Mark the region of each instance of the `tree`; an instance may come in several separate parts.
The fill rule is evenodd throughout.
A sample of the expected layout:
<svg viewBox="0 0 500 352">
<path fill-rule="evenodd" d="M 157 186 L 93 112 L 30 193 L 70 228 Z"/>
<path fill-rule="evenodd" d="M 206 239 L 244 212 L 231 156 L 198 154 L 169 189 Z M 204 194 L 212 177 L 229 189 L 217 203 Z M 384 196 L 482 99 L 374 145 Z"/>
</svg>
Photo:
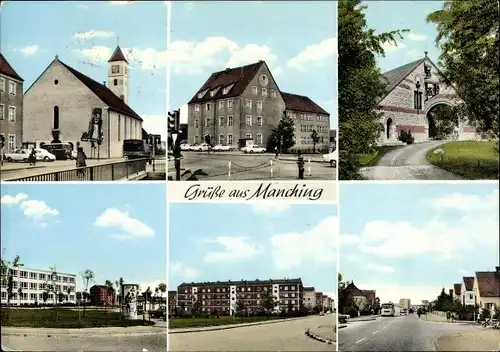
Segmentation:
<svg viewBox="0 0 500 352">
<path fill-rule="evenodd" d="M 481 132 L 492 134 L 498 139 L 499 135 L 499 126 L 498 122 L 499 110 L 499 50 L 498 1 L 477 1 L 447 0 L 441 9 L 428 14 L 427 21 L 437 25 L 436 45 L 442 50 L 439 61 L 444 78 L 454 84 L 457 95 L 464 103 L 459 102 L 455 109 L 457 115 L 463 119 L 464 117 Z"/>
<path fill-rule="evenodd" d="M 147 310 L 147 302 L 150 301 L 151 301 L 152 293 L 151 289 L 148 285 L 148 287 L 142 294 L 144 301 L 144 310 Z"/>
<path fill-rule="evenodd" d="M 106 300 L 104 301 L 105 311 L 105 315 L 107 315 L 107 309 L 108 299 L 112 294 L 114 299 L 114 294 L 113 296 L 114 291 L 113 287 L 113 283 L 111 280 L 107 280 L 105 281 L 106 291 Z"/>
<path fill-rule="evenodd" d="M 247 308 L 243 300 L 242 299 L 238 299 L 236 303 L 236 316 L 243 316 Z"/>
<path fill-rule="evenodd" d="M 457 116 L 455 110 L 450 105 L 439 104 L 430 110 L 428 114 L 429 118 L 429 138 L 441 140 L 449 137 L 453 133 L 455 128 L 458 124 Z"/>
<path fill-rule="evenodd" d="M 273 129 L 269 137 L 268 143 L 267 147 L 268 151 L 274 151 L 276 146 L 278 149 L 281 153 L 287 153 L 289 149 L 293 147 L 295 143 L 294 120 L 289 115 L 288 117 L 285 110 L 279 122 L 277 128 Z"/>
<path fill-rule="evenodd" d="M 42 293 L 42 298 L 45 305 L 49 297 L 49 293 L 47 290 Z"/>
<path fill-rule="evenodd" d="M 158 285 L 159 292 L 160 291 L 162 293 L 162 297 L 163 297 L 163 294 L 165 294 L 167 290 L 167 285 L 163 282 Z M 163 298 L 162 298 L 162 302 L 163 302 Z M 166 302 L 166 297 L 165 300 Z"/>
<path fill-rule="evenodd" d="M 95 275 L 93 271 L 89 269 L 85 269 L 81 274 L 82 279 L 85 291 L 84 292 L 83 297 L 84 301 L 87 301 L 88 297 L 89 297 L 88 288 L 91 283 L 95 281 Z M 84 315 L 85 317 L 86 309 L 86 305 L 84 305 Z"/>
<path fill-rule="evenodd" d="M 57 296 L 58 300 L 59 303 L 63 303 L 64 302 L 64 298 L 65 296 L 63 292 L 58 292 Z"/>
<path fill-rule="evenodd" d="M 345 310 L 346 306 L 346 298 L 347 298 L 344 291 L 346 287 L 347 286 L 345 282 L 343 282 L 343 277 L 341 273 L 339 271 L 338 276 L 338 304 L 338 309 L 339 313 L 343 314 Z"/>
<path fill-rule="evenodd" d="M 16 255 L 13 261 L 9 261 L 1 258 L 0 271 L 1 284 L 7 286 L 7 307 L 11 306 L 10 305 L 10 301 L 14 296 L 14 282 L 13 271 L 18 269 L 20 267 L 25 266 L 20 263 L 20 256 Z M 5 253 L 5 250 L 2 251 Z M 10 321 L 10 314 L 9 319 Z M 4 257 L 4 255 L 1 256 Z"/>
<path fill-rule="evenodd" d="M 313 153 L 316 153 L 316 146 L 318 142 L 319 144 L 320 138 L 316 130 L 313 130 L 310 137 L 311 137 L 313 144 Z"/>
<path fill-rule="evenodd" d="M 361 0 L 340 0 L 338 4 L 338 81 L 339 129 L 339 180 L 349 180 L 362 178 L 359 174 L 360 165 L 359 160 L 359 155 L 368 152 L 376 143 L 380 131 L 378 105 L 385 92 L 386 84 L 383 76 L 377 66 L 376 55 L 384 56 L 383 44 L 388 43 L 396 45 L 396 37 L 402 38 L 402 33 L 408 30 L 399 30 L 378 34 L 372 29 L 367 29 L 364 11 L 367 6 L 360 6 Z"/>
<path fill-rule="evenodd" d="M 76 291 L 76 299 L 78 303 L 80 303 L 82 299 L 82 293 L 78 291 L 77 293 Z"/>
<path fill-rule="evenodd" d="M 260 304 L 263 310 L 267 313 L 271 312 L 277 306 L 277 302 L 275 297 L 268 291 L 267 291 L 262 294 L 261 295 L 261 302 Z"/>
<path fill-rule="evenodd" d="M 67 297 L 66 295 L 67 299 L 67 302 L 69 302 L 69 297 L 72 291 L 72 288 L 70 287 L 68 287 L 66 293 L 67 291 Z"/>
</svg>

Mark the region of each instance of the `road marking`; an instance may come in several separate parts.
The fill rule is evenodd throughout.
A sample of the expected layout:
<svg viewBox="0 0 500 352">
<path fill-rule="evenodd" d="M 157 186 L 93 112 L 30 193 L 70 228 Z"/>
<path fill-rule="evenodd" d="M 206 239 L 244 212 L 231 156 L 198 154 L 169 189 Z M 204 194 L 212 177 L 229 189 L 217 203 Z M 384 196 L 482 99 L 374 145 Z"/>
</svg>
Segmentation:
<svg viewBox="0 0 500 352">
<path fill-rule="evenodd" d="M 356 344 L 358 344 L 366 339 L 366 337 L 361 339 L 357 341 L 356 340 Z"/>
</svg>

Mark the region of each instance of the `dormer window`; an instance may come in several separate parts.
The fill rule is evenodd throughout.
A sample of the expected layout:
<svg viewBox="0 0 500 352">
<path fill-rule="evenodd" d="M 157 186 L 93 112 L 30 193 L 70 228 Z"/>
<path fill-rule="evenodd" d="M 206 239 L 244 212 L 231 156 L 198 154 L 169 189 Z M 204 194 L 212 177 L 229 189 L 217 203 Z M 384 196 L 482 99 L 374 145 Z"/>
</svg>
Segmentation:
<svg viewBox="0 0 500 352">
<path fill-rule="evenodd" d="M 198 93 L 198 99 L 200 99 L 204 97 L 208 90 L 208 89 L 205 90 Z"/>
<path fill-rule="evenodd" d="M 211 105 L 212 104 L 208 103 L 206 105 L 206 111 L 210 111 L 211 107 Z"/>
<path fill-rule="evenodd" d="M 217 88 L 213 90 L 210 92 L 210 96 L 212 97 L 216 95 L 220 88 L 221 87 L 217 87 Z"/>
<path fill-rule="evenodd" d="M 223 95 L 229 94 L 228 93 L 232 88 L 234 85 L 235 84 L 232 84 L 228 86 L 223 89 Z"/>
</svg>

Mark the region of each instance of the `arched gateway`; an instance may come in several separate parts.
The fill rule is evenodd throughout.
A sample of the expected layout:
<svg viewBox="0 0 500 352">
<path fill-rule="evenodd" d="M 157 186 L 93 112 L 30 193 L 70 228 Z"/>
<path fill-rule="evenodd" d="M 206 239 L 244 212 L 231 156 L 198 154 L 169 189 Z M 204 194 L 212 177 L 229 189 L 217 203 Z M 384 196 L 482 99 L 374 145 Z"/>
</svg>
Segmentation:
<svg viewBox="0 0 500 352">
<path fill-rule="evenodd" d="M 383 127 L 378 143 L 383 145 L 400 144 L 397 137 L 401 131 L 410 131 L 414 137 L 416 142 L 421 142 L 429 140 L 429 121 L 432 117 L 432 110 L 439 105 L 453 106 L 457 104 L 456 92 L 452 86 L 440 78 L 441 74 L 436 65 L 430 60 L 425 51 L 425 57 L 387 72 L 383 74 L 387 81 L 386 95 L 380 100 L 379 109 L 383 113 L 379 124 Z M 447 139 L 458 139 L 463 140 L 478 139 L 479 137 L 474 128 L 457 119 L 457 125 Z"/>
</svg>

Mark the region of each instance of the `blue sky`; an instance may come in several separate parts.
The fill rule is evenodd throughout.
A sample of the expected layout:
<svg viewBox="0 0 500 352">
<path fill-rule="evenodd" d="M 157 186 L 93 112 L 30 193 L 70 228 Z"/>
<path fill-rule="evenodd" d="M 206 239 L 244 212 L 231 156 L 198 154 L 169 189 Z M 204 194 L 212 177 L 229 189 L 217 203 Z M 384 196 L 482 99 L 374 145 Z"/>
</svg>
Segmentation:
<svg viewBox="0 0 500 352">
<path fill-rule="evenodd" d="M 133 3 L 120 5 L 125 2 L 100 1 L 88 2 L 6 1 L 1 8 L 1 33 L 2 53 L 15 70 L 25 80 L 24 89 L 26 91 L 58 54 L 60 60 L 99 82 L 107 81 L 107 62 L 119 41 L 130 64 L 129 79 L 129 105 L 145 119 L 144 127 L 151 133 L 161 133 L 165 128 L 166 102 L 166 27 L 167 9 L 162 1 Z"/>
<path fill-rule="evenodd" d="M 454 283 L 460 283 L 463 276 L 474 276 L 475 271 L 494 271 L 499 264 L 499 246 L 498 231 L 499 225 L 498 184 L 363 184 L 340 184 L 340 270 L 344 280 L 352 280 L 361 289 L 375 289 L 382 301 L 397 301 L 401 298 L 410 298 L 414 303 L 435 299 L 443 287 L 450 290 Z"/>
<path fill-rule="evenodd" d="M 440 52 L 435 45 L 436 31 L 436 25 L 426 23 L 426 18 L 429 13 L 442 8 L 444 1 L 371 1 L 363 3 L 369 7 L 365 11 L 367 23 L 367 27 L 375 29 L 377 33 L 386 32 L 399 29 L 407 29 L 411 31 L 404 33 L 404 40 L 398 40 L 399 44 L 397 47 L 391 46 L 386 46 L 386 53 L 385 57 L 379 59 L 379 65 L 383 72 L 385 72 L 424 57 L 424 51 L 428 51 L 429 58 L 437 65 L 438 59 Z"/>
<path fill-rule="evenodd" d="M 1 245 L 6 259 L 11 260 L 18 254 L 25 267 L 45 270 L 54 265 L 58 271 L 77 275 L 77 291 L 82 289 L 80 273 L 87 268 L 94 271 L 97 284 L 103 284 L 108 279 L 113 282 L 123 277 L 126 283 L 135 283 L 144 286 L 156 286 L 161 281 L 166 282 L 166 226 L 165 222 L 166 204 L 166 185 L 154 184 L 99 184 L 73 185 L 23 184 L 19 185 L 1 184 Z"/>
<path fill-rule="evenodd" d="M 189 101 L 212 73 L 230 67 L 236 67 L 264 60 L 268 64 L 278 85 L 283 91 L 308 96 L 331 114 L 331 126 L 337 126 L 336 89 L 336 39 L 336 2 L 315 2 L 282 1 L 276 2 L 253 1 L 227 2 L 190 2 L 174 1 L 172 5 L 171 36 L 171 45 L 169 49 L 169 59 L 172 63 L 171 92 L 170 98 L 173 109 L 181 107 Z"/>
<path fill-rule="evenodd" d="M 326 292 L 331 297 L 336 290 L 337 210 L 335 205 L 290 205 L 268 202 L 263 202 L 257 205 L 243 204 L 196 204 L 170 203 L 169 208 L 169 288 L 174 289 L 183 282 L 237 280 L 246 279 L 251 280 L 258 279 L 301 278 L 305 286 L 314 286 L 317 291 Z"/>
</svg>

